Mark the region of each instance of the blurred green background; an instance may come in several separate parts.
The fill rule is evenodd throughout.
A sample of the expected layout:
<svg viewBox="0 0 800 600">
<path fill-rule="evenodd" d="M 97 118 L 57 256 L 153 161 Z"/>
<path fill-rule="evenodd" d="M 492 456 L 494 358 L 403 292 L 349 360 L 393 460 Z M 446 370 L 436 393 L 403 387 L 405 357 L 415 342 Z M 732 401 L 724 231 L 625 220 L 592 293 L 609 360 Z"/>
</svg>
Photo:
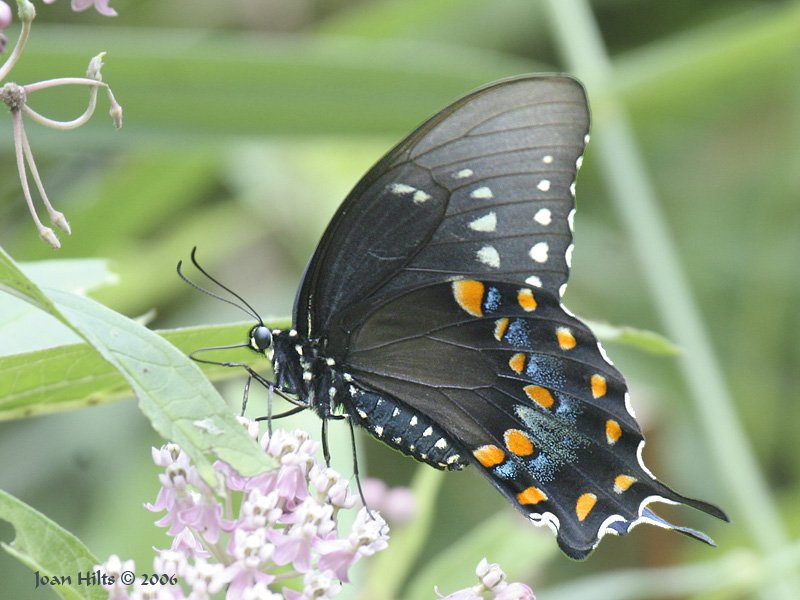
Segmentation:
<svg viewBox="0 0 800 600">
<path fill-rule="evenodd" d="M 91 295 L 129 317 L 153 312 L 152 327 L 165 328 L 242 320 L 235 310 L 189 289 L 175 274 L 175 266 L 196 244 L 201 263 L 254 305 L 265 318 L 289 316 L 300 275 L 329 218 L 354 183 L 396 141 L 435 111 L 474 87 L 505 76 L 538 71 L 568 71 L 584 79 L 593 110 L 594 132 L 579 178 L 573 273 L 564 303 L 583 317 L 675 335 L 694 315 L 666 321 L 657 307 L 667 299 L 647 282 L 658 278 L 616 190 L 626 182 L 607 175 L 617 157 L 611 139 L 629 122 L 642 168 L 633 174 L 651 190 L 679 261 L 710 340 L 710 372 L 718 365 L 730 395 L 720 395 L 743 425 L 745 439 L 701 413 L 718 410 L 688 380 L 679 357 L 652 355 L 615 343 L 604 344 L 629 381 L 635 408 L 649 439 L 645 456 L 649 468 L 682 493 L 717 503 L 730 512 L 731 526 L 682 508 L 663 507 L 664 517 L 706 531 L 722 548 L 715 550 L 652 527 L 639 527 L 626 538 L 606 538 L 588 563 L 574 563 L 550 551 L 525 560 L 527 546 L 493 544 L 517 556 L 509 574 L 530 584 L 540 599 L 672 597 L 749 598 L 776 582 L 789 582 L 800 561 L 800 350 L 797 308 L 800 296 L 800 2 L 772 0 L 595 0 L 589 4 L 571 0 L 227 0 L 111 0 L 120 17 L 71 12 L 67 1 L 39 4 L 31 40 L 9 79 L 21 84 L 62 76 L 82 76 L 92 55 L 107 51 L 103 76 L 124 108 L 124 128 L 114 131 L 102 92 L 92 122 L 73 132 L 56 132 L 27 121 L 26 128 L 51 201 L 68 217 L 73 231 L 57 254 L 39 240 L 24 203 L 16 170 L 10 115 L 0 118 L 0 244 L 17 260 L 106 257 L 119 281 Z M 141 505 L 156 500 L 158 469 L 151 464 L 149 446 L 162 444 L 130 400 L 68 413 L 0 423 L 0 485 L 80 537 L 102 561 L 111 553 L 137 560 L 138 571 L 151 567 L 152 546 L 163 547 L 167 540 Z M 526 525 L 477 472 L 446 474 L 431 535 L 418 559 L 420 567 L 448 553 L 462 561 L 455 573 L 442 572 L 439 584 L 443 594 L 473 583 L 475 564 L 490 550 L 459 539 L 488 517 L 506 513 L 516 530 Z M 409 484 L 416 464 L 368 439 L 361 446 L 362 469 L 393 484 Z M 32 108 L 52 118 L 72 119 L 83 111 L 87 92 L 77 87 L 36 92 L 27 99 Z M 26 568 L 0 552 L 0 585 L 30 594 L 34 579 Z M 7 353 L 52 345 L 56 326 L 47 321 L 3 345 Z M 530 528 L 530 548 L 556 544 L 548 531 Z M 335 464 L 347 475 L 353 469 L 345 446 Z M 229 384 L 232 408 L 241 400 L 241 380 Z M 0 522 L 0 540 L 11 541 L 12 529 Z M 774 598 L 800 597 L 785 586 Z M 597 52 L 602 39 L 611 62 Z M 14 44 L 18 24 L 5 32 Z"/>
</svg>

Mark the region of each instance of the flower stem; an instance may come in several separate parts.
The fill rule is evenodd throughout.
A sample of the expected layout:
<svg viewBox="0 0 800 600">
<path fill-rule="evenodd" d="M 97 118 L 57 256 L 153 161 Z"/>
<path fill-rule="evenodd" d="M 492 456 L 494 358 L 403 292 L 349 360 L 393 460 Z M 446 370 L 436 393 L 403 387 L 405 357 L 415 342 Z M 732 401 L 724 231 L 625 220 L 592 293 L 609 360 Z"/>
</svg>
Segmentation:
<svg viewBox="0 0 800 600">
<path fill-rule="evenodd" d="M 23 128 L 22 146 L 25 157 L 32 176 L 39 192 L 48 211 L 51 222 L 68 234 L 71 234 L 71 228 L 63 213 L 54 209 L 48 198 L 35 163 L 28 139 Z"/>
<path fill-rule="evenodd" d="M 26 153 L 25 148 L 28 147 L 27 138 L 24 129 L 21 112 L 18 110 L 12 111 L 12 115 L 15 137 L 15 148 L 20 180 L 25 198 L 37 229 L 41 238 L 48 243 L 55 249 L 60 249 L 60 242 L 52 229 L 43 225 L 38 216 L 34 207 L 27 179 L 27 175 L 25 167 L 25 157 Z"/>
<path fill-rule="evenodd" d="M 23 50 L 29 36 L 31 29 L 31 21 L 23 20 L 20 35 L 12 52 L 4 64 L 0 68 L 0 81 L 4 80 L 15 65 Z"/>
<path fill-rule="evenodd" d="M 24 86 L 26 92 L 30 92 L 57 86 L 66 85 L 87 85 L 95 87 L 99 86 L 108 87 L 106 83 L 94 79 L 82 77 L 64 77 L 60 78 L 51 79 Z"/>
<path fill-rule="evenodd" d="M 89 104 L 85 112 L 77 118 L 71 121 L 58 121 L 47 118 L 32 109 L 27 104 L 21 109 L 25 114 L 38 123 L 56 129 L 63 130 L 74 129 L 86 123 L 91 117 L 96 107 L 97 91 L 97 83 L 90 88 L 90 99 Z M 32 86 L 25 86 L 26 92 L 29 92 Z"/>
</svg>

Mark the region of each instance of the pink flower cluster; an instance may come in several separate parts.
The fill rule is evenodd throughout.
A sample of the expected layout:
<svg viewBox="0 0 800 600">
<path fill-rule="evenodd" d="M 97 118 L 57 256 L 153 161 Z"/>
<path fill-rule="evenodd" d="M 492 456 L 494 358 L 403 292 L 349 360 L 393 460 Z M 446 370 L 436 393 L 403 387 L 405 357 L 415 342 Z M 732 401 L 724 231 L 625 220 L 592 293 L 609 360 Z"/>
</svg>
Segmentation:
<svg viewBox="0 0 800 600">
<path fill-rule="evenodd" d="M 520 583 L 509 583 L 505 581 L 506 575 L 497 564 L 491 564 L 484 558 L 479 563 L 475 571 L 480 583 L 475 586 L 458 591 L 444 597 L 440 596 L 443 600 L 486 600 L 490 598 L 494 600 L 536 600 L 533 592 L 527 585 Z"/>
<path fill-rule="evenodd" d="M 261 447 L 281 464 L 278 468 L 250 478 L 240 476 L 226 464 L 219 461 L 214 466 L 224 477 L 227 497 L 222 500 L 201 480 L 186 454 L 175 443 L 153 450 L 154 461 L 166 470 L 159 476 L 162 486 L 155 503 L 145 507 L 152 511 L 168 511 L 156 524 L 169 528 L 167 532 L 173 539 L 172 548 L 158 552 L 154 562 L 154 573 L 177 576 L 179 584 L 156 587 L 135 584 L 132 591 L 117 581 L 107 587 L 110 599 L 129 600 L 205 599 L 224 590 L 226 599 L 303 600 L 333 598 L 341 589 L 341 582 L 349 583 L 348 570 L 355 562 L 387 547 L 388 527 L 380 515 L 361 508 L 350 531 L 340 537 L 337 516 L 340 510 L 353 508 L 357 499 L 348 492 L 347 481 L 331 469 L 317 463 L 313 457 L 319 445 L 300 430 L 289 432 L 278 430 L 261 438 Z M 102 568 L 110 575 L 134 568 L 113 555 Z M 288 580 L 300 581 L 299 590 L 283 586 L 280 592 L 274 590 Z M 258 437 L 258 423 L 244 421 L 252 436 Z M 233 506 L 239 507 L 235 516 Z M 232 501 L 240 495 L 240 502 Z"/>
</svg>

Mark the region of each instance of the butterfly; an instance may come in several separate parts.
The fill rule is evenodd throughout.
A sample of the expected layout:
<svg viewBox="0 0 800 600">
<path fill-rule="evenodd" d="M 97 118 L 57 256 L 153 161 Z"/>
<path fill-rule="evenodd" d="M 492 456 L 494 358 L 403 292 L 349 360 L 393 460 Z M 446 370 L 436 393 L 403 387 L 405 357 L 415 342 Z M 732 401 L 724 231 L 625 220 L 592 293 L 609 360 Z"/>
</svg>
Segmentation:
<svg viewBox="0 0 800 600">
<path fill-rule="evenodd" d="M 725 513 L 712 504 L 682 496 L 657 480 L 642 462 L 643 435 L 633 415 L 626 383 L 590 330 L 561 304 L 570 269 L 576 176 L 588 138 L 589 110 L 583 85 L 566 75 L 540 74 L 505 79 L 472 91 L 423 123 L 396 146 L 359 181 L 334 216 L 306 268 L 295 300 L 292 329 L 272 331 L 261 322 L 250 330 L 249 345 L 272 360 L 275 381 L 259 379 L 325 420 L 345 417 L 394 449 L 438 469 L 457 470 L 473 464 L 533 524 L 550 526 L 563 553 L 577 560 L 588 556 L 605 533 L 622 535 L 644 521 L 714 544 L 705 534 L 666 522 L 648 507 L 653 501 L 684 504 L 726 521 Z"/>
</svg>

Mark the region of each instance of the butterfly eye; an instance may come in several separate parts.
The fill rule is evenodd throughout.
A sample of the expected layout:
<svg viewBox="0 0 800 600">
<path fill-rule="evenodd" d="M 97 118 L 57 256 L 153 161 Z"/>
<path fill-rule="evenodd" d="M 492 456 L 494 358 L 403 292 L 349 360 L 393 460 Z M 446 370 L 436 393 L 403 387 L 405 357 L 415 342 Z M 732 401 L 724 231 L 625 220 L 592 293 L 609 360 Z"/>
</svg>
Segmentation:
<svg viewBox="0 0 800 600">
<path fill-rule="evenodd" d="M 252 328 L 249 335 L 251 348 L 260 353 L 264 353 L 272 346 L 272 334 L 268 327 L 263 325 L 259 325 Z"/>
</svg>

